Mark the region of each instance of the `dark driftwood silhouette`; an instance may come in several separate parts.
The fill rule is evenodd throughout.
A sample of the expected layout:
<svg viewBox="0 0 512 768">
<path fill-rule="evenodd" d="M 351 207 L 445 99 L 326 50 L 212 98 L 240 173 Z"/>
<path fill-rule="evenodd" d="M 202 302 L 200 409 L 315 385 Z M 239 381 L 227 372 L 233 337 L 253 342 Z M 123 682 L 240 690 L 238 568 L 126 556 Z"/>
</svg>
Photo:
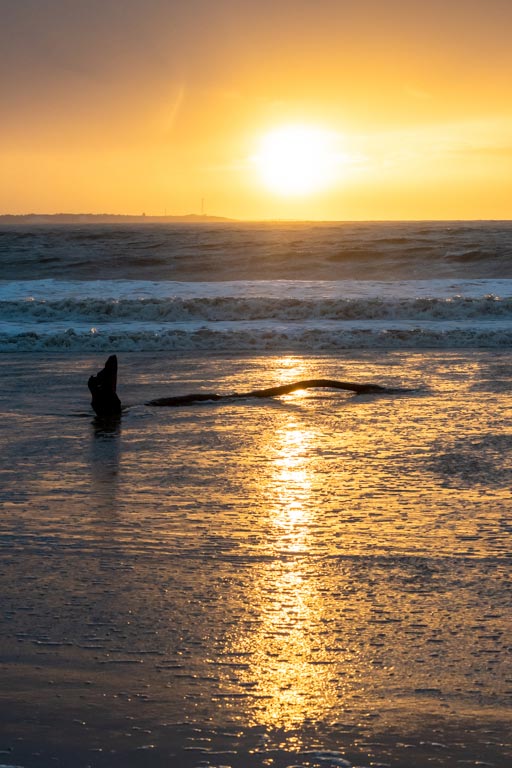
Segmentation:
<svg viewBox="0 0 512 768">
<path fill-rule="evenodd" d="M 299 390 L 311 388 L 324 388 L 348 390 L 360 394 L 389 393 L 396 393 L 406 391 L 402 389 L 393 389 L 374 384 L 363 384 L 326 379 L 309 379 L 270 388 L 254 390 L 240 393 L 236 392 L 224 395 L 213 393 L 201 393 L 155 399 L 148 402 L 149 406 L 176 407 L 211 401 L 230 401 L 238 399 L 259 398 L 269 398 L 287 394 Z"/>
<path fill-rule="evenodd" d="M 410 391 L 402 388 L 390 388 L 375 384 L 346 382 L 329 379 L 307 379 L 288 384 L 245 392 L 236 392 L 228 394 L 206 393 L 195 393 L 178 396 L 165 397 L 151 400 L 145 405 L 160 407 L 179 407 L 204 402 L 229 402 L 234 400 L 254 398 L 270 398 L 291 393 L 297 390 L 312 388 L 324 388 L 346 390 L 361 394 L 398 393 Z M 99 418 L 106 419 L 118 418 L 122 411 L 121 402 L 116 392 L 117 376 L 117 357 L 113 354 L 108 359 L 103 369 L 96 375 L 89 378 L 88 385 L 92 395 L 92 406 Z"/>
<path fill-rule="evenodd" d="M 95 375 L 90 377 L 88 381 L 88 386 L 92 396 L 91 404 L 98 417 L 105 419 L 111 419 L 120 416 L 122 407 L 121 402 L 116 392 L 117 382 L 117 359 L 116 355 L 112 355 L 108 359 L 105 364 L 104 368 Z"/>
</svg>

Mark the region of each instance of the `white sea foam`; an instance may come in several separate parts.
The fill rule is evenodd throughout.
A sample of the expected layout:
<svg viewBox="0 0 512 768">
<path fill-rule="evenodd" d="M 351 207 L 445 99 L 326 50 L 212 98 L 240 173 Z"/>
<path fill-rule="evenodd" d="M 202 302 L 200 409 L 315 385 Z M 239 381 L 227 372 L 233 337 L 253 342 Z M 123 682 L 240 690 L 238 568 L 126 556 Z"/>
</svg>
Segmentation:
<svg viewBox="0 0 512 768">
<path fill-rule="evenodd" d="M 301 350 L 386 347 L 399 348 L 509 346 L 512 342 L 512 280 L 430 281 L 226 281 L 222 282 L 80 281 L 39 280 L 0 283 L 0 351 L 73 350 L 110 350 L 234 349 L 277 350 L 294 348 Z"/>
</svg>

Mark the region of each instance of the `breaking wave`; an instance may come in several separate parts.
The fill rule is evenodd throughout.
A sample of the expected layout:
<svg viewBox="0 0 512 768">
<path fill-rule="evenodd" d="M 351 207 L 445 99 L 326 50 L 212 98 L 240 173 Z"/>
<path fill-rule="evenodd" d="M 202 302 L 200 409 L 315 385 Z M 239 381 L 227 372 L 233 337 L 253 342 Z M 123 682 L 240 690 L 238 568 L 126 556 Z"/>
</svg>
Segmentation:
<svg viewBox="0 0 512 768">
<path fill-rule="evenodd" d="M 234 350 L 329 350 L 363 348 L 389 348 L 504 347 L 512 344 L 512 281 L 404 281 L 395 283 L 346 281 L 250 281 L 204 283 L 125 281 L 73 282 L 45 280 L 0 284 L 0 351 L 82 350 Z"/>
<path fill-rule="evenodd" d="M 0 333 L 0 351 L 154 351 L 180 350 L 253 351 L 283 351 L 287 350 L 308 351 L 376 348 L 399 349 L 512 347 L 512 327 L 504 327 L 483 329 L 465 328 L 352 328 L 292 327 L 282 328 L 269 326 L 257 328 L 176 328 L 152 330 L 128 329 L 99 331 L 94 328 L 87 332 L 77 331 L 71 328 L 64 331 L 45 332 L 27 331 L 15 334 Z"/>
<path fill-rule="evenodd" d="M 130 299 L 106 299 L 84 298 L 52 300 L 30 299 L 0 302 L 0 316 L 12 321 L 27 322 L 73 321 L 103 323 L 118 320 L 128 320 L 133 322 L 248 321 L 268 319 L 277 321 L 328 320 L 458 320 L 512 319 L 512 298 L 488 295 L 478 298 L 458 296 L 443 298 L 332 298 L 245 297 L 229 296 L 184 298 L 180 297 Z"/>
</svg>

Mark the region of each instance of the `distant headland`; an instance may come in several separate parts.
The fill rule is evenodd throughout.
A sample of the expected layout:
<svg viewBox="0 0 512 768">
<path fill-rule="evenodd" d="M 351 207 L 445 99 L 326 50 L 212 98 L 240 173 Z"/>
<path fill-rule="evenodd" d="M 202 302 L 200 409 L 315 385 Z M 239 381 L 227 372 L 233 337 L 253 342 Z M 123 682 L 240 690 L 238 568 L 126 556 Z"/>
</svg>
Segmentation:
<svg viewBox="0 0 512 768">
<path fill-rule="evenodd" d="M 69 213 L 41 214 L 32 213 L 28 214 L 0 214 L 0 224 L 125 224 L 164 223 L 198 223 L 229 222 L 234 220 L 228 218 L 203 214 L 194 214 L 165 216 L 114 214 L 95 214 L 87 213 L 79 214 Z"/>
</svg>

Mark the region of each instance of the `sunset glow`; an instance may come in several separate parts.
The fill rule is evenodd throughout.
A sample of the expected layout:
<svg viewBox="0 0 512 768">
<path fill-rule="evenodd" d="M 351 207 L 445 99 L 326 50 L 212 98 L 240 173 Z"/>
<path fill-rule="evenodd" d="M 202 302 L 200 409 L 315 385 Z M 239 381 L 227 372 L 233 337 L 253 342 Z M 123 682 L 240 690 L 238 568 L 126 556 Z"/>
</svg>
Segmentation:
<svg viewBox="0 0 512 768">
<path fill-rule="evenodd" d="M 413 4 L 398 0 L 385 7 L 376 0 L 360 5 L 342 2 L 258 4 L 197 0 L 177 10 L 165 0 L 127 4 L 114 0 L 70 5 L 56 0 L 51 11 L 35 0 L 17 4 L 0 1 L 4 19 L 0 33 L 1 167 L 0 213 L 73 211 L 169 215 L 200 213 L 203 199 L 207 213 L 242 219 L 405 219 L 508 218 L 512 216 L 512 89 L 511 6 L 497 0 L 471 3 L 471 13 L 461 13 L 462 3 Z"/>
</svg>

